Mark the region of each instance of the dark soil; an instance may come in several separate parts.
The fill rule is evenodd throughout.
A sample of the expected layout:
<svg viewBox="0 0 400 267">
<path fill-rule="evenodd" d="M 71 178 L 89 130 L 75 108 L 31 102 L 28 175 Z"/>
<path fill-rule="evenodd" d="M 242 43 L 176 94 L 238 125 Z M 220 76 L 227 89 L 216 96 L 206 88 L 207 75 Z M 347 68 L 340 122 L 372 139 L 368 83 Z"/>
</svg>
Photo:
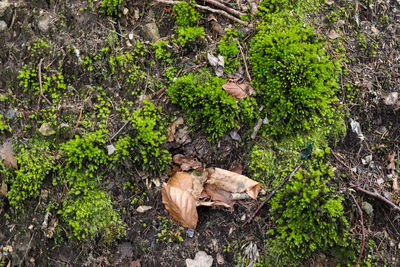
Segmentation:
<svg viewBox="0 0 400 267">
<path fill-rule="evenodd" d="M 108 247 L 94 242 L 78 242 L 66 228 L 62 227 L 49 239 L 42 227 L 48 204 L 60 201 L 66 193 L 64 188 L 58 186 L 55 192 L 42 191 L 40 198 L 30 200 L 24 213 L 16 213 L 3 196 L 0 200 L 0 246 L 3 252 L 0 257 L 0 265 L 41 266 L 138 266 L 133 263 L 139 259 L 142 266 L 185 266 L 185 259 L 193 257 L 201 249 L 214 258 L 213 266 L 234 266 L 243 255 L 244 247 L 254 243 L 262 255 L 267 230 L 274 226 L 268 219 L 268 206 L 264 208 L 250 225 L 242 227 L 243 220 L 260 204 L 254 201 L 244 201 L 236 204 L 233 211 L 204 207 L 198 209 L 199 219 L 194 236 L 190 237 L 174 223 L 168 228 L 170 232 L 181 232 L 184 241 L 173 240 L 169 242 L 159 239 L 158 235 L 163 228 L 160 218 L 170 218 L 161 200 L 161 186 L 148 186 L 149 177 L 126 164 L 121 164 L 121 168 L 108 173 L 104 183 L 114 199 L 116 209 L 121 210 L 128 234 Z M 341 77 L 342 90 L 340 99 L 347 113 L 348 135 L 332 149 L 337 157 L 332 157 L 332 163 L 339 173 L 350 177 L 341 183 L 341 190 L 348 190 L 350 181 L 368 190 L 387 196 L 398 205 L 400 201 L 400 192 L 393 189 L 393 178 L 398 174 L 387 169 L 387 156 L 394 153 L 397 160 L 400 149 L 400 102 L 388 105 L 384 102 L 388 94 L 400 91 L 400 4 L 399 0 L 375 1 L 369 5 L 364 1 L 330 1 L 314 16 L 310 16 L 310 22 L 315 24 L 316 31 L 328 40 L 331 55 L 338 56 L 344 51 L 346 60 L 343 64 L 347 70 Z M 22 113 L 20 117 L 10 120 L 11 129 L 0 137 L 1 143 L 7 139 L 22 140 L 33 136 L 32 132 L 26 131 L 25 125 L 31 124 L 33 131 L 41 125 L 28 117 L 36 108 L 36 103 L 29 107 L 21 99 L 28 97 L 19 84 L 18 73 L 30 59 L 31 45 L 39 38 L 51 43 L 53 52 L 44 59 L 44 65 L 53 71 L 61 66 L 67 84 L 79 91 L 89 85 L 101 83 L 110 95 L 135 101 L 136 99 L 122 90 L 117 81 L 103 79 L 98 75 L 85 72 L 74 53 L 67 50 L 67 45 L 79 49 L 81 57 L 98 54 L 110 33 L 117 32 L 120 44 L 115 50 L 129 49 L 135 40 L 142 40 L 149 49 L 151 40 L 143 25 L 155 21 L 162 39 L 168 40 L 174 32 L 173 8 L 153 2 L 123 1 L 127 13 L 117 20 L 97 15 L 100 1 L 95 1 L 92 9 L 87 1 L 48 0 L 44 1 L 10 1 L 0 19 L 8 25 L 0 34 L 0 94 L 12 96 L 6 101 L 0 101 L 0 112 L 5 115 L 11 109 Z M 367 202 L 373 205 L 374 213 L 370 216 L 364 215 L 365 239 L 374 241 L 376 245 L 368 245 L 362 257 L 373 257 L 378 266 L 400 266 L 400 215 L 381 201 L 358 192 L 353 192 L 359 203 Z M 197 159 L 206 165 L 229 169 L 242 163 L 245 174 L 249 174 L 247 165 L 249 148 L 227 134 L 218 142 L 212 143 L 200 132 L 190 132 L 190 139 L 186 144 L 169 143 L 168 148 L 172 155 L 180 153 Z M 216 29 L 224 29 L 234 24 L 221 16 L 217 16 L 217 26 L 208 19 L 209 14 L 203 13 L 200 25 L 205 27 L 206 39 L 185 49 L 174 48 L 174 63 L 181 72 L 196 69 L 207 64 L 206 53 L 222 36 Z M 154 81 L 161 80 L 166 67 L 156 62 L 155 67 L 144 69 L 154 80 L 143 93 L 172 118 L 181 116 L 180 111 L 169 103 L 164 85 L 158 88 Z M 350 197 L 345 203 L 353 237 L 361 241 L 361 228 L 357 208 Z M 91 101 L 70 97 L 63 107 L 77 122 L 80 112 L 91 109 Z M 335 261 L 328 255 L 318 254 L 308 262 L 305 266 L 335 266 Z M 116 133 L 125 123 L 113 112 L 109 121 L 110 133 Z M 350 118 L 359 122 L 365 138 L 363 142 L 351 131 Z M 136 211 L 137 205 L 131 205 L 132 199 L 142 198 L 142 204 L 153 207 L 150 211 L 140 213 Z M 242 27 L 249 41 L 256 30 L 250 27 Z M 128 181 L 135 185 L 135 190 L 123 190 L 123 185 Z M 151 55 L 139 64 L 145 68 L 155 57 Z M 39 20 L 45 16 L 50 17 L 47 25 L 39 27 Z M 41 187 L 45 190 L 54 190 L 50 179 Z M 49 217 L 50 226 L 59 222 L 56 215 Z M 372 154 L 372 161 L 365 164 L 361 160 Z M 159 178 L 160 184 L 169 178 L 166 173 Z M 217 258 L 223 257 L 223 263 L 217 263 Z M 105 66 L 96 66 L 100 72 Z M 238 1 L 243 7 L 249 5 Z M 131 33 L 133 40 L 126 38 Z M 355 173 L 350 168 L 358 168 Z M 240 9 L 232 2 L 234 8 Z"/>
</svg>

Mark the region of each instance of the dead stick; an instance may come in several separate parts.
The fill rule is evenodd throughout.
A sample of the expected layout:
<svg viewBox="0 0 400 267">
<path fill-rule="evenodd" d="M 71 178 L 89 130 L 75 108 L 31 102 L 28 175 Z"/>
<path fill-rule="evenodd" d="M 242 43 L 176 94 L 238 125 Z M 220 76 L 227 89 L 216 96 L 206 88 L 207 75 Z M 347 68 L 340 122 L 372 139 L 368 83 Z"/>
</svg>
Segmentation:
<svg viewBox="0 0 400 267">
<path fill-rule="evenodd" d="M 202 6 L 197 4 L 194 6 L 199 9 L 219 14 L 226 17 L 226 18 L 230 19 L 235 22 L 245 26 L 249 25 L 248 24 L 248 23 L 233 16 L 227 13 L 226 11 L 214 9 L 206 6 Z M 171 5 L 175 5 L 180 3 L 179 1 L 163 0 L 156 0 L 157 3 L 159 3 Z"/>
<path fill-rule="evenodd" d="M 245 56 L 241 45 L 240 44 L 239 40 L 237 41 L 240 52 L 243 59 L 243 60 L 245 67 L 246 74 L 249 81 L 250 83 L 251 81 L 251 76 L 250 76 L 247 64 L 247 60 Z"/>
<path fill-rule="evenodd" d="M 47 101 L 49 105 L 53 105 L 45 96 L 43 92 L 42 84 L 41 73 L 41 67 L 43 60 L 43 58 L 41 58 L 39 63 L 38 66 L 38 74 L 39 82 L 40 92 L 37 105 L 37 111 L 39 111 L 40 107 L 40 102 L 42 97 Z"/>
<path fill-rule="evenodd" d="M 382 196 L 364 189 L 354 184 L 350 183 L 350 186 L 356 190 L 364 193 L 368 195 L 378 199 L 384 202 L 393 208 L 395 211 L 400 212 L 400 207 L 395 204 L 389 200 Z"/>
<path fill-rule="evenodd" d="M 304 165 L 304 162 L 302 162 L 283 180 L 267 197 L 257 208 L 251 215 L 243 224 L 242 226 L 246 226 L 245 225 L 250 223 L 263 206 L 267 203 L 282 186 L 293 177 L 296 172 Z"/>
<path fill-rule="evenodd" d="M 217 1 L 211 0 L 203 0 L 203 1 L 221 9 L 224 10 L 229 13 L 235 16 L 240 18 L 242 16 L 246 16 L 247 14 L 241 12 L 226 6 L 223 4 Z"/>
<path fill-rule="evenodd" d="M 360 221 L 362 232 L 362 242 L 360 252 L 357 261 L 355 265 L 355 267 L 360 266 L 360 262 L 362 257 L 365 245 L 365 230 L 363 222 L 363 213 L 358 203 L 353 194 L 350 193 L 351 197 L 352 197 L 354 202 L 355 202 L 358 212 L 360 215 Z"/>
</svg>

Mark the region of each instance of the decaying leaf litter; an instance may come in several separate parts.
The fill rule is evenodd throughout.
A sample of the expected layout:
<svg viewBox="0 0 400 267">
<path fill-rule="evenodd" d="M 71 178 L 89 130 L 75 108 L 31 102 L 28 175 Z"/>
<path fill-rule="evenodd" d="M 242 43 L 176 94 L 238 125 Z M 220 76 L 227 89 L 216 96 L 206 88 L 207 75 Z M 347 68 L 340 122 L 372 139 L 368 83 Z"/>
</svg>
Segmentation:
<svg viewBox="0 0 400 267">
<path fill-rule="evenodd" d="M 359 89 L 362 101 L 358 104 L 348 106 L 353 121 L 360 123 L 353 135 L 349 134 L 345 141 L 335 149 L 338 159 L 337 168 L 354 174 L 358 186 L 386 199 L 391 199 L 393 203 L 398 204 L 396 181 L 397 181 L 399 155 L 398 138 L 399 123 L 397 114 L 399 105 L 398 94 L 398 72 L 394 66 L 399 53 L 393 47 L 396 26 L 398 26 L 398 18 L 395 11 L 399 9 L 397 2 L 364 3 L 358 0 L 358 8 L 345 19 L 336 21 L 331 24 L 323 19 L 318 31 L 335 41 L 345 37 L 350 49 L 346 52 L 356 60 L 346 64 L 351 75 L 343 77 L 343 87 L 347 83 Z M 11 67 L 1 68 L 0 83 L 1 94 L 7 91 L 12 81 L 12 74 L 17 72 L 16 64 L 22 66 L 22 58 L 26 58 L 25 52 L 21 49 L 21 40 L 43 36 L 44 31 L 48 31 L 51 37 L 63 38 L 69 36 L 84 57 L 87 49 L 85 43 L 99 43 L 99 36 L 106 36 L 106 30 L 116 30 L 120 34 L 128 36 L 131 28 L 129 23 L 139 26 L 150 22 L 141 20 L 140 10 L 144 11 L 143 18 L 148 11 L 143 7 L 134 3 L 128 3 L 126 16 L 121 19 L 119 24 L 97 19 L 94 13 L 77 12 L 84 5 L 73 2 L 65 4 L 67 14 L 65 28 L 60 23 L 62 18 L 53 11 L 64 12 L 59 3 L 39 5 L 40 14 L 36 14 L 23 3 L 11 6 L 9 1 L 2 1 L 8 10 L 4 16 L 1 11 L 0 19 L 9 28 L 0 32 L 10 44 L 15 44 L 16 50 L 3 49 L 0 55 L 2 65 Z M 200 211 L 197 232 L 210 233 L 205 239 L 197 238 L 195 242 L 187 241 L 174 249 L 159 246 L 153 255 L 161 256 L 161 260 L 182 263 L 167 254 L 185 249 L 182 259 L 194 259 L 198 250 L 189 249 L 194 244 L 221 262 L 225 262 L 226 266 L 233 266 L 233 255 L 223 252 L 220 246 L 228 244 L 233 240 L 244 240 L 244 234 L 239 231 L 231 222 L 251 213 L 251 209 L 243 211 L 243 205 L 235 205 L 235 213 L 209 209 Z M 32 262 L 40 263 L 41 258 L 37 244 L 31 237 L 39 237 L 40 244 L 48 244 L 49 240 L 41 238 L 35 227 L 31 229 L 32 219 L 27 219 L 28 223 L 18 230 L 19 225 L 6 223 L 6 219 L 1 217 L 0 224 L 9 230 L 4 236 L 0 235 L 0 244 L 2 248 L 2 255 L 8 257 L 12 252 Z M 374 207 L 372 222 L 365 235 L 375 236 L 383 250 L 394 259 L 398 241 L 396 231 L 397 219 L 381 201 L 362 194 L 355 194 L 357 201 L 363 201 Z M 127 240 L 135 244 L 141 244 L 145 238 L 152 239 L 156 233 L 149 217 L 160 215 L 167 216 L 161 203 L 161 191 L 151 191 L 156 197 L 152 197 L 142 205 L 136 206 L 129 211 L 135 215 L 126 219 L 133 228 L 141 225 L 140 220 L 152 226 L 133 231 Z M 89 256 L 90 264 L 104 264 L 108 262 L 129 261 L 131 266 L 139 266 L 143 256 L 143 266 L 160 263 L 145 258 L 143 251 L 131 247 L 133 259 L 129 260 L 111 256 L 100 249 L 93 249 L 98 257 Z M 170 141 L 178 152 L 183 153 L 187 144 L 196 143 L 198 138 L 181 119 L 176 125 Z M 51 258 L 63 262 L 70 262 L 74 258 L 80 258 L 74 246 L 65 245 L 52 251 L 44 250 Z M 377 56 L 369 58 L 361 53 L 370 53 L 360 46 L 360 39 L 352 30 L 357 27 L 367 37 L 370 42 L 378 40 Z M 242 79 L 228 81 L 234 97 L 243 95 L 242 84 L 247 84 L 241 73 Z M 243 250 L 249 248 L 249 254 L 255 254 L 263 248 L 262 240 L 257 239 L 257 232 L 253 232 L 250 237 L 256 240 L 255 250 L 252 243 L 242 245 Z M 217 15 L 210 32 L 214 37 L 219 23 L 223 28 L 232 22 Z M 17 168 L 17 163 L 9 149 L 1 154 L 5 164 L 7 156 L 10 165 Z M 236 161 L 217 165 L 227 170 L 239 161 L 245 164 L 240 155 L 235 155 Z M 11 237 L 14 242 L 30 245 L 30 248 L 13 246 L 3 243 Z M 51 16 L 53 25 L 38 24 L 48 12 Z M 12 106 L 24 117 L 28 117 L 29 108 Z M 205 227 L 205 222 L 224 224 L 226 230 L 215 227 Z M 205 160 L 205 152 L 200 159 L 209 166 L 215 166 L 212 157 Z M 74 28 L 82 25 L 87 34 L 77 33 Z M 2 113 L 7 114 L 9 106 L 1 102 Z M 209 245 L 209 239 L 216 235 L 217 245 Z M 343 4 L 342 2 L 327 1 L 331 7 Z M 123 205 L 122 194 L 115 194 L 115 198 Z M 39 228 L 45 220 L 43 213 L 38 219 Z M 233 7 L 239 10 L 248 4 L 239 3 Z M 186 162 L 187 166 L 180 171 L 190 172 L 190 162 Z M 155 12 L 163 19 L 163 7 Z M 142 209 L 135 211 L 140 207 L 153 207 L 141 213 Z M 352 121 L 348 121 L 348 132 L 353 128 Z M 385 17 L 385 11 L 388 15 L 388 23 L 384 27 Z M 28 234 L 17 234 L 17 230 L 28 231 Z M 160 26 L 160 35 L 164 36 L 164 28 Z M 52 218 L 48 218 L 48 225 L 53 225 Z M 5 207 L 0 207 L 2 217 L 5 211 Z M 250 94 L 250 88 L 246 86 L 246 94 Z M 14 136 L 18 136 L 18 130 L 13 130 Z M 8 190 L 2 185 L 2 194 Z M 126 195 L 127 200 L 132 201 L 132 196 Z M 355 234 L 360 226 L 357 220 Z M 218 229 L 225 237 L 218 236 Z M 86 85 L 81 83 L 77 88 L 82 88 Z M 391 242 L 388 241 L 387 235 L 392 237 Z M 117 125 L 115 132 L 123 125 Z M 26 23 L 24 17 L 31 18 Z M 202 8 L 205 13 L 212 12 Z M 387 75 L 383 66 L 389 70 Z M 249 175 L 245 165 L 244 172 Z M 371 254 L 377 255 L 373 248 Z M 372 160 L 366 157 L 372 154 Z M 134 36 L 141 36 L 136 31 Z M 127 39 L 121 38 L 123 44 Z M 322 15 L 328 18 L 329 13 Z M 253 10 L 255 5 L 249 4 Z M 203 56 L 204 63 L 208 60 Z M 40 196 L 45 197 L 45 191 Z M 40 198 L 43 204 L 45 198 Z M 370 223 L 364 219 L 364 224 Z M 169 180 L 164 176 L 163 181 Z M 227 197 L 222 203 L 226 204 Z M 372 151 L 368 151 L 367 144 Z M 361 140 L 362 135 L 366 141 Z"/>
</svg>

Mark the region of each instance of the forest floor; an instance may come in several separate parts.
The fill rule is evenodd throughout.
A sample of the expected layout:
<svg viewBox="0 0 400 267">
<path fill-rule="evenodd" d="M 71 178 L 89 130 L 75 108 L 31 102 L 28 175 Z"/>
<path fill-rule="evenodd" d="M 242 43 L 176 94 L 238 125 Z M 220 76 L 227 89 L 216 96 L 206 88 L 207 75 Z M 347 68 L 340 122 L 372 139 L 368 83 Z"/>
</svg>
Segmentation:
<svg viewBox="0 0 400 267">
<path fill-rule="evenodd" d="M 176 26 L 172 6 L 154 1 L 123 1 L 121 18 L 116 19 L 99 15 L 100 2 L 75 0 L 20 1 L 0 0 L 0 115 L 7 126 L 0 138 L 0 143 L 19 143 L 43 135 L 57 143 L 61 143 L 89 129 L 98 127 L 96 111 L 106 107 L 106 126 L 110 137 L 119 131 L 124 132 L 125 122 L 117 111 L 129 100 L 133 109 L 141 106 L 143 97 L 149 99 L 173 122 L 183 113 L 171 103 L 167 93 L 168 75 L 175 77 L 208 65 L 207 52 L 214 51 L 227 28 L 238 29 L 243 35 L 240 74 L 244 80 L 248 79 L 243 61 L 247 57 L 251 39 L 257 31 L 255 19 L 245 27 L 218 13 L 198 9 L 201 15 L 199 23 L 205 30 L 205 38 L 184 48 L 173 42 Z M 233 266 L 243 261 L 251 262 L 264 253 L 267 230 L 275 227 L 268 217 L 268 205 L 264 207 L 251 224 L 242 227 L 243 222 L 261 202 L 252 200 L 238 201 L 233 211 L 209 207 L 198 207 L 198 225 L 192 238 L 169 215 L 162 202 L 161 184 L 169 179 L 167 170 L 158 177 L 153 177 L 126 164 L 105 174 L 103 182 L 114 202 L 114 209 L 121 212 L 127 234 L 106 247 L 93 241 L 77 241 L 72 232 L 50 208 L 51 204 L 59 203 L 69 188 L 52 186 L 53 177 L 44 178 L 39 195 L 28 200 L 24 212 L 19 212 L 7 202 L 7 187 L 3 181 L 0 202 L 0 266 L 185 266 L 185 259 L 193 259 L 198 251 L 204 251 L 213 258 L 213 266 Z M 352 183 L 387 199 L 398 206 L 400 201 L 400 190 L 397 180 L 400 157 L 400 12 L 400 0 L 367 1 L 341 1 L 328 1 L 309 17 L 310 22 L 328 45 L 329 53 L 334 57 L 344 53 L 343 72 L 340 78 L 339 98 L 346 114 L 347 135 L 332 148 L 331 162 L 338 176 L 347 175 L 348 179 L 341 182 L 340 191 L 350 190 Z M 363 256 L 378 266 L 400 266 L 400 213 L 380 199 L 354 190 L 355 201 L 363 207 L 363 224 L 359 219 L 359 212 L 353 198 L 345 198 L 345 213 L 350 225 L 350 235 L 361 244 L 363 237 L 366 241 Z M 181 154 L 195 158 L 206 166 L 227 169 L 242 166 L 243 174 L 252 177 L 248 165 L 252 144 L 260 141 L 241 142 L 227 132 L 218 142 L 210 142 L 201 131 L 192 132 L 184 125 L 179 125 L 176 136 L 166 146 L 171 155 Z M 55 108 L 44 99 L 37 106 L 39 95 L 25 90 L 18 77 L 24 66 L 34 66 L 33 71 L 37 74 L 39 61 L 47 77 L 61 70 L 69 94 Z M 134 51 L 141 55 L 138 60 L 141 91 L 135 94 L 127 92 L 120 80 L 125 74 L 108 79 L 107 64 L 101 54 Z M 160 40 L 168 41 L 172 60 L 168 64 L 158 59 L 152 44 Z M 307 266 L 336 266 L 337 260 L 330 255 L 318 253 L 303 264 Z M 224 3 L 232 8 L 245 13 L 254 8 L 255 3 L 239 0 Z M 364 141 L 352 131 L 351 120 L 359 122 Z M 47 134 L 40 126 L 51 121 L 56 135 Z M 102 95 L 95 90 L 88 90 L 92 86 L 101 86 L 106 93 Z M 140 206 L 151 206 L 150 210 L 143 212 L 136 210 Z M 202 0 L 196 4 L 218 9 Z M 264 186 L 260 195 L 273 190 Z M 63 126 L 71 130 L 59 134 Z M 104 52 L 105 46 L 115 50 Z"/>
</svg>

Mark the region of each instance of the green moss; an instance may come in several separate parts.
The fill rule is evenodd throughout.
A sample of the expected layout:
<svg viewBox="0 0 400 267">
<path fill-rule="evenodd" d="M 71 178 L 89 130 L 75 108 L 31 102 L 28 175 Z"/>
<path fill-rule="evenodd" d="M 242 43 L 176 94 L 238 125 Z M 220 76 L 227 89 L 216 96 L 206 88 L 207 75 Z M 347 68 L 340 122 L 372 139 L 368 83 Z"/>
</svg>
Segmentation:
<svg viewBox="0 0 400 267">
<path fill-rule="evenodd" d="M 178 26 L 177 32 L 178 36 L 175 41 L 180 44 L 183 48 L 187 42 L 191 42 L 200 37 L 204 35 L 204 27 L 196 27 L 197 22 L 199 14 L 194 8 L 195 2 L 191 1 L 190 3 L 182 1 L 178 5 L 174 5 L 174 9 L 176 21 L 176 23 Z"/>
<path fill-rule="evenodd" d="M 4 131 L 9 130 L 7 131 L 11 131 L 11 127 L 8 125 L 7 124 L 4 119 L 4 115 L 2 114 L 0 114 L 0 134 L 4 133 Z"/>
<path fill-rule="evenodd" d="M 199 13 L 194 9 L 195 1 L 192 1 L 189 3 L 185 1 L 181 1 L 181 2 L 175 5 L 174 5 L 173 9 L 175 13 L 176 24 L 181 27 L 191 27 L 196 26 L 199 15 Z"/>
<path fill-rule="evenodd" d="M 313 31 L 311 27 L 303 27 L 303 23 L 297 22 L 292 19 L 284 18 L 276 18 L 273 22 L 262 25 L 252 41 L 249 58 L 254 77 L 253 83 L 257 91 L 259 103 L 265 107 L 264 112 L 270 123 L 266 130 L 272 135 L 281 137 L 291 135 L 295 133 L 304 133 L 309 132 L 316 128 L 325 128 L 328 133 L 334 122 L 341 119 L 337 112 L 331 104 L 337 100 L 335 93 L 338 88 L 337 77 L 340 72 L 340 63 L 329 56 L 325 49 L 325 45 Z"/>
<path fill-rule="evenodd" d="M 190 74 L 177 78 L 173 84 L 166 90 L 171 99 L 172 103 L 177 104 L 185 111 L 188 116 L 189 122 L 196 129 L 201 129 L 210 136 L 210 140 L 216 140 L 228 131 L 239 127 L 241 122 L 247 122 L 254 118 L 255 110 L 255 104 L 252 99 L 242 99 L 237 102 L 235 98 L 229 95 L 221 86 L 226 82 L 222 79 L 212 75 L 206 71 L 202 71 L 197 74 Z"/>
<path fill-rule="evenodd" d="M 113 208 L 110 196 L 106 193 L 98 189 L 94 189 L 89 191 L 86 195 L 81 195 L 77 197 L 70 196 L 65 199 L 62 210 L 59 212 L 73 230 L 75 236 L 79 239 L 93 240 L 97 237 L 100 237 L 101 243 L 108 244 L 115 240 L 125 235 L 125 228 L 119 215 Z"/>
<path fill-rule="evenodd" d="M 265 263 L 270 264 L 274 262 L 278 265 L 289 265 L 293 266 L 298 265 L 304 260 L 309 258 L 313 253 L 321 251 L 325 252 L 334 247 L 346 247 L 349 245 L 348 240 L 348 224 L 343 213 L 343 197 L 337 195 L 333 181 L 334 174 L 332 167 L 327 161 L 326 155 L 331 151 L 328 149 L 322 150 L 317 149 L 313 158 L 310 162 L 306 162 L 304 167 L 297 172 L 292 179 L 280 190 L 276 194 L 270 201 L 272 213 L 272 217 L 276 225 L 275 229 L 268 232 L 273 238 L 267 240 Z M 281 180 L 293 170 L 288 167 L 281 175 Z M 276 258 L 278 254 L 279 251 L 280 256 Z"/>
<path fill-rule="evenodd" d="M 225 67 L 224 65 L 224 71 L 229 74 L 234 72 L 240 65 L 240 61 L 237 57 L 238 53 L 239 53 L 238 40 L 239 35 L 237 31 L 232 29 L 228 28 L 226 33 L 224 37 L 218 42 L 218 48 L 219 54 L 221 54 L 224 58 Z"/>
<path fill-rule="evenodd" d="M 168 41 L 158 41 L 152 45 L 155 57 L 162 65 L 168 64 L 172 63 L 171 54 L 172 56 L 171 52 L 168 51 Z"/>
<path fill-rule="evenodd" d="M 122 13 L 121 12 L 122 0 L 104 0 L 101 2 L 100 9 L 101 7 L 100 14 L 107 15 L 112 17 L 116 17 L 116 18 L 120 17 Z"/>
<path fill-rule="evenodd" d="M 33 140 L 27 144 L 20 144 L 15 146 L 17 163 L 19 168 L 13 172 L 7 172 L 8 181 L 11 185 L 8 194 L 8 198 L 11 205 L 20 210 L 24 209 L 25 200 L 39 196 L 42 184 L 46 177 L 53 171 L 54 165 L 54 159 L 51 155 L 49 149 L 49 143 L 37 140 Z"/>
<path fill-rule="evenodd" d="M 158 174 L 165 170 L 171 159 L 169 152 L 164 147 L 167 134 L 166 122 L 161 113 L 160 109 L 155 108 L 154 104 L 145 99 L 143 107 L 132 112 L 129 118 L 128 118 L 131 124 L 128 134 L 119 139 L 115 146 L 117 148 L 113 159 L 129 159 L 136 165 L 138 169 L 150 172 L 152 174 Z"/>
</svg>

